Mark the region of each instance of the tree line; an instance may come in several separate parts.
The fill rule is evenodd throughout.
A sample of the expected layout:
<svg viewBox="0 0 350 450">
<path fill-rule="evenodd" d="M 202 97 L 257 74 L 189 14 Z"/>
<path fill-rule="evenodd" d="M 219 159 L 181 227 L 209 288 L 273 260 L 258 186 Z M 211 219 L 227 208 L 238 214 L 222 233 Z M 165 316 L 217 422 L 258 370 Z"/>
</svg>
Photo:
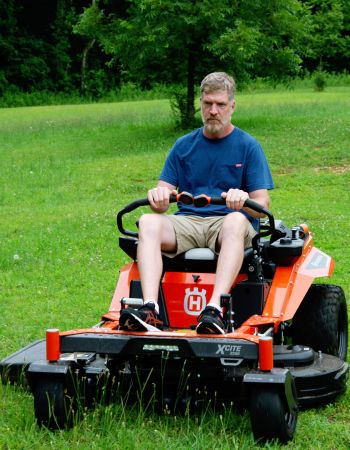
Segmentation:
<svg viewBox="0 0 350 450">
<path fill-rule="evenodd" d="M 338 73 L 350 70 L 350 2 L 346 0 L 215 0 L 102 0 L 0 0 L 0 95 L 10 92 L 32 92 L 39 91 L 77 93 L 97 98 L 127 82 L 132 82 L 146 90 L 160 84 L 178 86 L 173 98 L 190 118 L 194 113 L 194 86 L 210 70 L 227 70 L 240 82 L 260 77 L 278 80 L 320 70 Z"/>
</svg>

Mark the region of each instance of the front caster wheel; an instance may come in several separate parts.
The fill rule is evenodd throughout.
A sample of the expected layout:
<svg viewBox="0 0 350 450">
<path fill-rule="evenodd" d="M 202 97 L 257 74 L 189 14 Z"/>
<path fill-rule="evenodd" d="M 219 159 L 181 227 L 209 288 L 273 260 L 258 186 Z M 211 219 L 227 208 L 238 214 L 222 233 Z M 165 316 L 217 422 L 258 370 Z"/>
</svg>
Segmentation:
<svg viewBox="0 0 350 450">
<path fill-rule="evenodd" d="M 38 379 L 33 390 L 34 400 L 34 409 L 37 422 L 39 426 L 45 426 L 51 429 L 60 429 L 72 426 L 74 417 L 76 412 L 76 398 L 69 392 L 65 383 L 63 380 L 55 379 L 50 380 Z"/>
<path fill-rule="evenodd" d="M 290 412 L 285 400 L 278 389 L 264 385 L 254 387 L 251 392 L 250 403 L 250 415 L 253 434 L 256 440 L 265 440 L 277 439 L 282 443 L 286 443 L 293 438 L 297 422 L 297 410 Z"/>
</svg>

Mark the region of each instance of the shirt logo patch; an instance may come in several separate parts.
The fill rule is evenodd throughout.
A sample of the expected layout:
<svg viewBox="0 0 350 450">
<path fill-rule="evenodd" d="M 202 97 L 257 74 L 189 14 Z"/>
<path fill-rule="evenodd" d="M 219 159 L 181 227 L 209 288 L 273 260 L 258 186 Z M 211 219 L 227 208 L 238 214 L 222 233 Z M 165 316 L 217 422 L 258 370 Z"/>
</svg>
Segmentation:
<svg viewBox="0 0 350 450">
<path fill-rule="evenodd" d="M 233 165 L 235 166 L 233 167 L 238 168 L 240 168 L 244 165 L 241 163 L 237 163 Z"/>
</svg>

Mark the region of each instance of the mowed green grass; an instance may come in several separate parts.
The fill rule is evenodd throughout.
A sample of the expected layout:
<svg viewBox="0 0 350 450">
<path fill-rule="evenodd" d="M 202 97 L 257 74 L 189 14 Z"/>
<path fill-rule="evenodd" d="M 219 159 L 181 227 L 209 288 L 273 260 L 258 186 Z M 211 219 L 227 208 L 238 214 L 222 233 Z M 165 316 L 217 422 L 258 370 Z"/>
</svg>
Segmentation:
<svg viewBox="0 0 350 450">
<path fill-rule="evenodd" d="M 168 100 L 156 101 L 90 105 L 0 109 L 0 302 L 1 308 L 0 359 L 32 341 L 43 337 L 47 328 L 71 329 L 94 325 L 108 309 L 118 276 L 118 269 L 128 260 L 118 247 L 115 214 L 129 201 L 145 196 L 147 189 L 154 186 L 167 153 L 177 137 L 184 133 L 174 129 Z M 331 283 L 342 285 L 348 300 L 350 296 L 350 247 L 348 242 L 350 229 L 350 88 L 336 87 L 321 93 L 306 90 L 284 91 L 254 94 L 238 94 L 234 123 L 258 138 L 263 145 L 273 173 L 276 187 L 271 193 L 271 210 L 290 226 L 307 222 L 314 235 L 316 246 L 335 257 L 336 267 Z M 236 416 L 229 410 L 213 413 L 210 409 L 202 415 L 191 417 L 158 416 L 118 404 L 90 412 L 74 429 L 52 433 L 38 428 L 35 423 L 31 393 L 17 387 L 0 385 L 0 449 L 56 448 L 83 449 L 145 449 L 157 447 L 161 449 L 258 449 L 252 438 L 248 415 Z M 300 413 L 295 440 L 286 448 L 345 449 L 350 448 L 350 392 L 333 405 Z M 135 213 L 129 220 L 130 227 L 137 217 Z M 280 448 L 276 442 L 265 448 Z"/>
</svg>

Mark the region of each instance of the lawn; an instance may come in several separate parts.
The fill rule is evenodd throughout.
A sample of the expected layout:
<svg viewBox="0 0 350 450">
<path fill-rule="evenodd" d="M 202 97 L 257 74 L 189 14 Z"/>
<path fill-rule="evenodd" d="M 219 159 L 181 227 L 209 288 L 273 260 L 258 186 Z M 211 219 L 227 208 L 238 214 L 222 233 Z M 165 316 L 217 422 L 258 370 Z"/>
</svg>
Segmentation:
<svg viewBox="0 0 350 450">
<path fill-rule="evenodd" d="M 61 330 L 94 325 L 109 307 L 118 275 L 118 269 L 128 258 L 118 247 L 115 215 L 128 201 L 145 196 L 147 189 L 154 185 L 166 155 L 173 143 L 183 132 L 174 129 L 168 100 L 126 103 L 0 109 L 0 243 L 0 296 L 2 320 L 0 335 L 0 359 L 44 335 L 47 328 L 56 327 Z M 333 87 L 322 93 L 300 90 L 238 95 L 234 123 L 258 138 L 263 145 L 273 173 L 276 187 L 271 193 L 271 210 L 290 226 L 306 222 L 314 234 L 316 246 L 334 257 L 336 265 L 332 283 L 341 285 L 350 300 L 350 247 L 347 241 L 350 229 L 350 87 Z M 216 414 L 209 410 L 202 415 L 191 417 L 158 416 L 118 404 L 92 411 L 72 430 L 53 433 L 38 428 L 35 423 L 31 394 L 22 388 L 0 385 L 0 449 L 102 449 L 147 449 L 156 446 L 160 449 L 256 449 L 251 433 L 248 415 L 236 416 L 227 410 Z M 295 440 L 285 448 L 350 449 L 350 395 L 349 391 L 332 406 L 300 412 Z M 271 443 L 265 448 L 279 448 L 278 444 Z"/>
</svg>

